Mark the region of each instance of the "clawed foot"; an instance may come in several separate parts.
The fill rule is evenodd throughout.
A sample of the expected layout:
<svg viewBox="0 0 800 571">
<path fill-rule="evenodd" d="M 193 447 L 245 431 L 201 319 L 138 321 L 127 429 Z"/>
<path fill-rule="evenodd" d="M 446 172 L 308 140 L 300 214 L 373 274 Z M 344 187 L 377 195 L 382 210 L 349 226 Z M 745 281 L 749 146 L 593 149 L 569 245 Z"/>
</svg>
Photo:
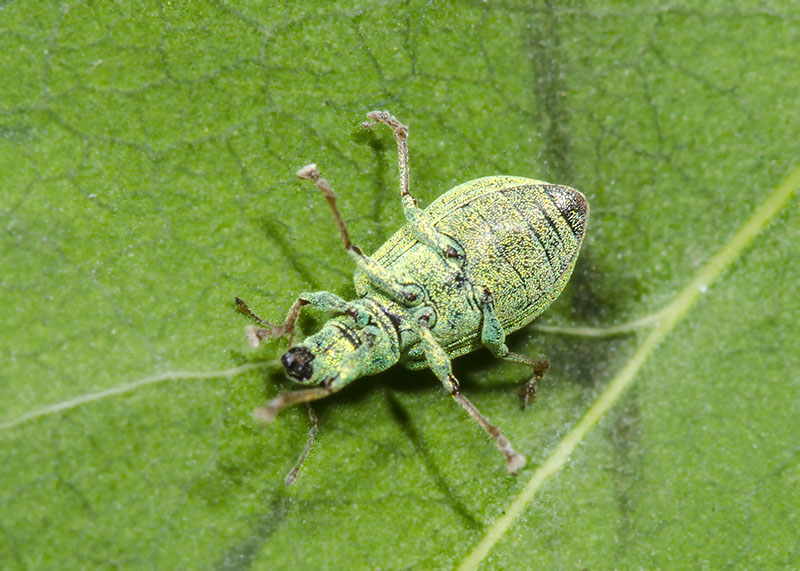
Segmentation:
<svg viewBox="0 0 800 571">
<path fill-rule="evenodd" d="M 248 325 L 245 330 L 246 336 L 250 345 L 255 348 L 259 347 L 262 342 L 269 339 L 274 339 L 286 335 L 290 335 L 290 344 L 291 346 L 293 331 L 288 330 L 290 329 L 284 325 L 278 326 L 273 326 L 269 328 L 259 328 L 253 325 Z"/>
<path fill-rule="evenodd" d="M 518 453 L 514 452 L 512 456 L 507 457 L 507 468 L 508 472 L 512 475 L 516 475 L 518 471 L 524 467 L 526 463 L 526 458 L 522 455 Z"/>
<path fill-rule="evenodd" d="M 408 127 L 400 122 L 397 118 L 392 115 L 387 111 L 372 111 L 365 114 L 370 121 L 362 123 L 363 128 L 370 128 L 378 123 L 383 123 L 390 127 L 396 136 L 400 138 L 406 138 L 408 135 Z"/>
<path fill-rule="evenodd" d="M 268 402 L 265 406 L 254 409 L 251 414 L 254 419 L 259 422 L 266 425 L 272 422 L 281 408 L 280 403 L 275 401 L 281 399 L 279 397 Z"/>
<path fill-rule="evenodd" d="M 258 347 L 264 340 L 276 338 L 286 335 L 290 335 L 290 343 L 294 332 L 293 323 L 291 327 L 285 323 L 281 325 L 275 325 L 263 319 L 253 312 L 244 301 L 236 296 L 235 301 L 237 309 L 241 312 L 250 317 L 265 327 L 261 328 L 251 325 L 246 326 L 246 334 L 248 341 L 252 347 Z"/>
<path fill-rule="evenodd" d="M 535 402 L 537 394 L 538 382 L 549 368 L 550 364 L 549 360 L 543 360 L 535 362 L 534 366 L 534 374 L 530 380 L 520 389 L 520 396 L 522 400 L 522 408 L 526 409 L 529 403 Z"/>
</svg>

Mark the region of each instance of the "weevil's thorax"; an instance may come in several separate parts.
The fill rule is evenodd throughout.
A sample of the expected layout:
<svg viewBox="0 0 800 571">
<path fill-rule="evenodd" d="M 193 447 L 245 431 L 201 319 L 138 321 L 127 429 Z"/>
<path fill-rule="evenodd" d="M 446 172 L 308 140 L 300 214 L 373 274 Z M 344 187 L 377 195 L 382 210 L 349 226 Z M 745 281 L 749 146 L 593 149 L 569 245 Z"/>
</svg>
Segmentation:
<svg viewBox="0 0 800 571">
<path fill-rule="evenodd" d="M 400 354 L 397 330 L 389 319 L 374 302 L 367 300 L 357 300 L 350 304 L 358 308 L 358 316 L 344 315 L 335 317 L 326 322 L 320 330 L 289 349 L 280 359 L 288 375 L 296 382 L 308 385 L 327 385 L 334 382 L 343 385 L 359 377 L 378 373 L 389 368 L 398 361 Z"/>
<path fill-rule="evenodd" d="M 420 339 L 414 324 L 422 320 L 426 327 L 430 328 L 435 338 L 447 348 L 454 340 L 465 340 L 469 343 L 479 334 L 482 317 L 476 284 L 464 269 L 468 260 L 460 243 L 443 234 L 442 239 L 452 243 L 448 251 L 452 256 L 445 255 L 431 247 L 412 238 L 412 243 L 391 261 L 381 260 L 400 284 L 412 284 L 419 292 L 420 296 L 414 305 L 405 305 L 391 300 L 371 285 L 364 274 L 357 271 L 354 277 L 357 293 L 375 301 L 392 317 L 400 339 L 401 357 L 400 362 L 407 366 L 410 361 L 424 360 Z M 404 226 L 397 234 L 410 234 L 408 228 Z"/>
</svg>

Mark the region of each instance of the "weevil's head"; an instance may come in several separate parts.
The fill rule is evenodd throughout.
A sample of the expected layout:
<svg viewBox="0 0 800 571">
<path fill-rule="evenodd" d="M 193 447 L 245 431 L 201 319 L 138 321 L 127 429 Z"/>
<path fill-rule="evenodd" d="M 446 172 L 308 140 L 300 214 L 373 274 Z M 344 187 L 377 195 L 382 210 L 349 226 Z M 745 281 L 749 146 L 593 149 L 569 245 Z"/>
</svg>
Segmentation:
<svg viewBox="0 0 800 571">
<path fill-rule="evenodd" d="M 377 373 L 391 367 L 399 358 L 398 342 L 394 331 L 388 331 L 380 325 L 371 324 L 361 327 L 357 326 L 351 317 L 343 316 L 328 321 L 319 332 L 306 338 L 300 343 L 290 348 L 280 359 L 289 377 L 298 383 L 306 385 L 330 384 L 335 381 L 341 386 L 361 376 Z"/>
</svg>

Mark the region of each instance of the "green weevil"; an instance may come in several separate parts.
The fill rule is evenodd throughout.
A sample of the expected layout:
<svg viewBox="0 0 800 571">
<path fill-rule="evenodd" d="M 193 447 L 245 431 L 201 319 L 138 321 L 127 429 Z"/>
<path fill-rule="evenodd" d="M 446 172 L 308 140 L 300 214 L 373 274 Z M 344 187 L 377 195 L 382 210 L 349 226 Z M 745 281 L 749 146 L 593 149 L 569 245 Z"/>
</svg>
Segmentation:
<svg viewBox="0 0 800 571">
<path fill-rule="evenodd" d="M 371 256 L 365 255 L 351 240 L 337 206 L 335 193 L 313 163 L 298 170 L 298 177 L 312 180 L 327 200 L 347 252 L 357 267 L 354 277 L 357 300 L 347 301 L 330 292 L 302 293 L 292 305 L 282 325 L 273 325 L 256 317 L 238 297 L 237 306 L 266 327 L 248 326 L 248 338 L 254 347 L 266 339 L 288 335 L 290 348 L 280 358 L 289 377 L 298 383 L 315 387 L 281 394 L 253 413 L 261 422 L 270 422 L 280 410 L 290 405 L 319 399 L 338 391 L 358 377 L 379 373 L 398 363 L 412 369 L 430 368 L 453 398 L 486 431 L 505 456 L 508 471 L 514 475 L 526 462 L 496 426 L 492 425 L 460 391 L 450 360 L 483 346 L 497 357 L 530 366 L 535 371 L 524 395 L 535 398 L 536 383 L 549 364 L 511 352 L 505 343 L 506 335 L 526 325 L 543 312 L 563 290 L 575 266 L 590 211 L 583 195 L 572 188 L 520 177 L 492 176 L 467 182 L 448 191 L 422 211 L 409 192 L 408 128 L 386 111 L 368 112 L 365 128 L 381 122 L 391 128 L 398 146 L 401 200 L 407 222 Z M 302 307 L 307 305 L 337 314 L 299 344 L 293 344 L 294 328 Z"/>
</svg>

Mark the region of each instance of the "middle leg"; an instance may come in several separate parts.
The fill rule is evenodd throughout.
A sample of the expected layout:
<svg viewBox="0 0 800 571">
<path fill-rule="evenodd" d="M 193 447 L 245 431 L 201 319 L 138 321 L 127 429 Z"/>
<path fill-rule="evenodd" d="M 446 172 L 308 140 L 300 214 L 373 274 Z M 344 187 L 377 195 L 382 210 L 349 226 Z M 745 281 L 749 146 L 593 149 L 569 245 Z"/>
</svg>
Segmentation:
<svg viewBox="0 0 800 571">
<path fill-rule="evenodd" d="M 420 324 L 417 329 L 423 344 L 425 355 L 430 367 L 442 383 L 446 390 L 481 428 L 485 430 L 505 456 L 507 470 L 512 474 L 516 474 L 527 462 L 524 456 L 515 451 L 511 443 L 502 433 L 499 428 L 491 424 L 465 396 L 460 393 L 457 379 L 453 376 L 450 359 L 444 350 L 437 342 L 428 328 Z"/>
</svg>

